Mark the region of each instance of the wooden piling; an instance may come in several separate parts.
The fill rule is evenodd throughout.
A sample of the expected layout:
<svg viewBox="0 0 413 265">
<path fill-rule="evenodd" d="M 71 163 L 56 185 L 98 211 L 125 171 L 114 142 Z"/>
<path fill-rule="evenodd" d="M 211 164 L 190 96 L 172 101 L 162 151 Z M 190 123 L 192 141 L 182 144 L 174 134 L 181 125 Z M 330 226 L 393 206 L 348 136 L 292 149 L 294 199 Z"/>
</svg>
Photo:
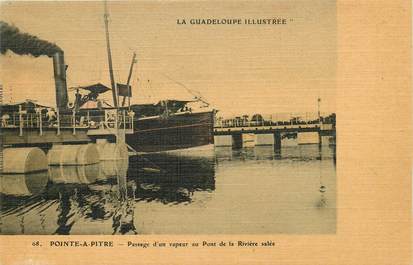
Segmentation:
<svg viewBox="0 0 413 265">
<path fill-rule="evenodd" d="M 281 133 L 277 131 L 274 134 L 274 149 L 276 150 L 280 150 L 281 148 Z"/>
</svg>

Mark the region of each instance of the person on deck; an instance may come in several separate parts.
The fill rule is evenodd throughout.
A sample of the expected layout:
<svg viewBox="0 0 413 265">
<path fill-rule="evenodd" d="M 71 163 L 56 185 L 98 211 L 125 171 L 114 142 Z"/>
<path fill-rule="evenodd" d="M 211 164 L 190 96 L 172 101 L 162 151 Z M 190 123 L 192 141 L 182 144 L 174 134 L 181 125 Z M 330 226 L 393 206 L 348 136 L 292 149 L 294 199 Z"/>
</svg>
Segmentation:
<svg viewBox="0 0 413 265">
<path fill-rule="evenodd" d="M 8 126 L 8 122 L 10 118 L 10 115 L 6 113 L 7 114 L 3 114 L 1 119 L 2 121 L 2 127 L 6 127 Z"/>
<path fill-rule="evenodd" d="M 56 113 L 54 110 L 55 109 L 49 108 L 47 111 L 46 116 L 48 120 L 49 126 L 50 127 L 52 127 L 57 118 Z"/>
</svg>

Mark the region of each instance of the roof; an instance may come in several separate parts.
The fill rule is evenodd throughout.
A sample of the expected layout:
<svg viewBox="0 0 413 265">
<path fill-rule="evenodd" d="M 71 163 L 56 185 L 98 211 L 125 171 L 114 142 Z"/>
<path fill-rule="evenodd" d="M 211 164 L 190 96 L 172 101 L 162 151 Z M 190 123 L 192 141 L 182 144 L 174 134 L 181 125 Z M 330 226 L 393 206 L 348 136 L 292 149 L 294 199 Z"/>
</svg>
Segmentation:
<svg viewBox="0 0 413 265">
<path fill-rule="evenodd" d="M 27 100 L 19 102 L 7 103 L 0 104 L 0 109 L 1 107 L 2 111 L 11 111 L 15 112 L 19 110 L 19 106 L 22 106 L 22 109 L 25 110 L 33 110 L 34 112 L 34 108 L 40 107 L 45 108 L 50 108 L 53 106 L 47 106 L 36 103 L 36 101 L 28 99 Z"/>
</svg>

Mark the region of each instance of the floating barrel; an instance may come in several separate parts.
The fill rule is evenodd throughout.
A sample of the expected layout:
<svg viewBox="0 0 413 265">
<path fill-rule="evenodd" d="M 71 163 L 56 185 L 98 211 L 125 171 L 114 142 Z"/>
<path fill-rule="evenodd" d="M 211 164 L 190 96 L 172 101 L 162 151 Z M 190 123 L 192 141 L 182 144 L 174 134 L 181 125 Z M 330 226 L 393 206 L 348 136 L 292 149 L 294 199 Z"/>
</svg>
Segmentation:
<svg viewBox="0 0 413 265">
<path fill-rule="evenodd" d="M 6 175 L 0 176 L 0 192 L 7 195 L 18 196 L 29 196 L 38 194 L 42 192 L 45 188 L 47 184 L 48 180 L 48 175 L 46 170 L 41 172 L 32 173 L 26 174 L 20 174 Z"/>
<path fill-rule="evenodd" d="M 85 165 L 94 164 L 99 162 L 99 153 L 96 144 L 86 144 L 82 145 L 54 145 L 49 151 L 47 155 L 49 165 Z"/>
<path fill-rule="evenodd" d="M 128 152 L 127 145 L 123 143 L 117 143 L 101 142 L 96 145 L 99 153 L 100 160 L 112 160 L 127 159 L 128 157 Z"/>
<path fill-rule="evenodd" d="M 114 177 L 119 176 L 123 177 L 127 175 L 128 166 L 129 162 L 128 159 L 119 159 L 121 160 L 103 161 L 100 164 L 100 173 L 101 173 L 98 178 L 100 180 L 108 179 Z"/>
<path fill-rule="evenodd" d="M 66 167 L 60 166 L 50 166 L 48 172 L 49 170 L 49 176 L 50 180 L 54 183 L 62 183 L 66 184 L 71 183 L 80 183 L 80 181 L 77 175 L 76 168 L 75 166 L 66 166 L 70 168 L 66 169 L 62 169 Z"/>
<path fill-rule="evenodd" d="M 94 183 L 97 179 L 100 173 L 100 165 L 98 164 L 91 164 L 93 165 L 79 166 L 77 168 L 78 176 L 81 183 L 90 184 L 90 183 Z"/>
<path fill-rule="evenodd" d="M 109 191 L 114 187 L 110 183 L 109 179 L 117 179 L 117 181 L 121 181 L 122 179 L 126 179 L 128 168 L 129 159 L 121 159 L 119 160 L 108 160 L 99 162 L 100 169 L 100 173 L 97 178 L 97 181 L 104 182 L 97 185 L 93 184 L 88 186 L 89 189 L 95 191 L 102 191 L 104 190 Z"/>
<path fill-rule="evenodd" d="M 3 150 L 3 173 L 27 173 L 39 171 L 47 170 L 47 158 L 44 152 L 40 148 L 32 147 L 26 148 L 7 148 Z"/>
<path fill-rule="evenodd" d="M 53 166 L 49 167 L 49 176 L 51 181 L 55 183 L 72 184 L 89 184 L 95 182 L 100 173 L 100 168 L 99 164 L 90 164 L 92 165 L 74 166 Z"/>
</svg>

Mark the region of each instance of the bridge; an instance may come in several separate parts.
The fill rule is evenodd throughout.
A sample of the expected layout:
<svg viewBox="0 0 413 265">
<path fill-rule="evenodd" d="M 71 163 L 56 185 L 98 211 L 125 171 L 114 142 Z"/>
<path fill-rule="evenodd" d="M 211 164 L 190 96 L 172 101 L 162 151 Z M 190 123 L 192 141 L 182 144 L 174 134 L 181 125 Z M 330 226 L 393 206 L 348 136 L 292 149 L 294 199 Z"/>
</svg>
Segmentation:
<svg viewBox="0 0 413 265">
<path fill-rule="evenodd" d="M 246 115 L 242 120 L 238 117 L 233 119 L 217 119 L 214 126 L 214 141 L 216 146 L 232 146 L 238 148 L 242 147 L 246 141 L 244 138 L 248 135 L 254 135 L 255 139 L 253 140 L 255 145 L 274 145 L 276 149 L 281 148 L 281 140 L 285 138 L 296 137 L 303 140 L 302 143 L 316 143 L 322 145 L 322 136 L 330 136 L 335 140 L 336 133 L 335 122 L 335 114 L 334 118 L 320 117 L 316 119 L 309 119 L 305 120 L 298 118 L 299 116 L 290 115 L 291 119 L 287 120 L 281 120 L 257 118 L 250 121 L 246 120 Z M 307 141 L 303 138 L 307 137 Z M 334 117 L 330 115 L 329 117 Z"/>
</svg>

